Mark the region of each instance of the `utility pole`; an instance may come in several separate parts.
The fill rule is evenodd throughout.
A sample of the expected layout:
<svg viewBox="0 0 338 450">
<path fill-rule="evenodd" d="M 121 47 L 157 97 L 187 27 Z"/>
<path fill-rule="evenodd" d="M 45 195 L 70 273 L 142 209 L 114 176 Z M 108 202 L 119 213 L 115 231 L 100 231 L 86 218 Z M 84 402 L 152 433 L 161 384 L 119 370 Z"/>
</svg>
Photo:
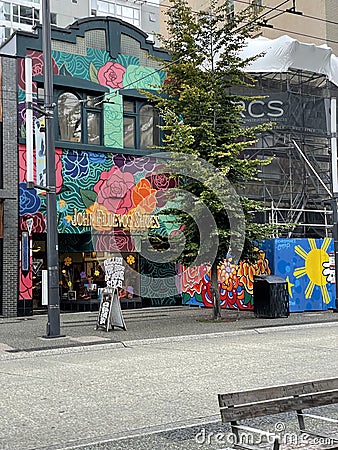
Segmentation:
<svg viewBox="0 0 338 450">
<path fill-rule="evenodd" d="M 42 31 L 43 47 L 44 69 L 44 100 L 45 122 L 46 168 L 46 179 L 47 183 L 46 196 L 47 230 L 47 261 L 48 283 L 48 321 L 46 327 L 46 337 L 51 338 L 60 337 L 60 312 L 59 289 L 58 248 L 57 220 L 56 195 L 55 145 L 54 132 L 54 114 L 53 93 L 53 81 L 51 48 L 50 0 L 42 0 Z"/>
</svg>

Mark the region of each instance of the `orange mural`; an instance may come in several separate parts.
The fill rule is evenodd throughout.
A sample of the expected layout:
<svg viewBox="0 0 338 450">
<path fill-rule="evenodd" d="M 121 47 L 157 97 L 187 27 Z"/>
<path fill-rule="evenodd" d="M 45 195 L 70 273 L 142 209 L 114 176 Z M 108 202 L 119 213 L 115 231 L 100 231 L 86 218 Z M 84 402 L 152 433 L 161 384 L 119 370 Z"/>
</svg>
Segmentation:
<svg viewBox="0 0 338 450">
<path fill-rule="evenodd" d="M 253 286 L 254 276 L 264 274 L 268 275 L 272 272 L 269 267 L 269 262 L 266 258 L 264 252 L 260 250 L 258 253 L 257 261 L 253 263 L 244 260 L 239 262 L 237 265 L 232 263 L 232 258 L 228 257 L 221 262 L 218 267 L 218 284 L 222 308 L 249 310 L 253 310 Z M 212 300 L 210 276 L 210 270 L 206 267 L 202 266 L 198 267 L 182 268 L 182 296 L 183 304 L 198 305 L 208 307 L 212 307 L 213 303 Z"/>
</svg>

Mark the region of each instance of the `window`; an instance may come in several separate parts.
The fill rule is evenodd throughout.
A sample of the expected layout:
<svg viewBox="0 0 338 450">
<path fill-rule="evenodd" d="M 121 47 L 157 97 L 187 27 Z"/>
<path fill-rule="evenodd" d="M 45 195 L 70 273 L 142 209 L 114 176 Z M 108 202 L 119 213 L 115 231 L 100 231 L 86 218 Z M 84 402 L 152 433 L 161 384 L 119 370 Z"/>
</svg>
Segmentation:
<svg viewBox="0 0 338 450">
<path fill-rule="evenodd" d="M 58 114 L 59 136 L 60 140 L 66 141 L 70 141 L 81 142 L 81 106 L 80 99 L 74 94 L 69 92 L 65 92 L 59 96 L 58 101 Z"/>
<path fill-rule="evenodd" d="M 260 11 L 260 10 L 262 7 L 262 0 L 253 0 L 252 3 L 253 4 L 256 11 Z"/>
<path fill-rule="evenodd" d="M 50 13 L 50 20 L 52 25 L 57 25 L 57 14 L 55 13 Z"/>
<path fill-rule="evenodd" d="M 234 16 L 235 7 L 234 6 L 234 0 L 230 0 L 228 3 L 227 12 L 227 16 L 228 20 L 232 19 Z"/>
<path fill-rule="evenodd" d="M 71 92 L 62 92 L 58 97 L 57 105 L 58 111 L 58 140 L 65 141 L 99 145 L 101 144 L 101 117 L 102 111 L 100 105 L 97 105 L 97 99 L 95 96 L 75 93 Z"/>
<path fill-rule="evenodd" d="M 31 26 L 35 25 L 39 23 L 39 7 L 34 7 L 12 4 L 9 2 L 2 2 L 4 19 L 11 22 L 29 25 Z"/>
<path fill-rule="evenodd" d="M 140 7 L 135 6 L 126 6 L 121 4 L 115 3 L 117 2 L 112 3 L 108 1 L 98 0 L 97 5 L 96 11 L 96 15 L 101 16 L 112 15 L 122 19 L 123 20 L 136 26 L 140 27 L 141 24 L 140 19 Z"/>
<path fill-rule="evenodd" d="M 148 104 L 143 101 L 125 98 L 123 102 L 123 121 L 124 143 L 124 148 L 133 148 L 146 149 L 153 146 L 159 145 L 159 127 L 158 129 L 159 119 L 158 114 L 156 110 L 153 106 Z"/>
</svg>

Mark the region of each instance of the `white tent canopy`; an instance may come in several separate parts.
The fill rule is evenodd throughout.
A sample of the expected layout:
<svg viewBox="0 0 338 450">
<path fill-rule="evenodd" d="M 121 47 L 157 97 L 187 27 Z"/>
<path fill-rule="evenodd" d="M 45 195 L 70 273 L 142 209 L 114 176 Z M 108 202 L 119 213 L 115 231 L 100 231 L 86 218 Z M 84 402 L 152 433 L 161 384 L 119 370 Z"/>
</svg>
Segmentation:
<svg viewBox="0 0 338 450">
<path fill-rule="evenodd" d="M 244 59 L 263 53 L 265 54 L 245 68 L 245 72 L 259 73 L 286 72 L 290 69 L 296 69 L 326 75 L 331 82 L 338 86 L 338 57 L 334 55 L 331 48 L 325 45 L 317 46 L 313 44 L 309 44 L 303 43 L 286 35 L 275 39 L 271 39 L 260 37 L 248 40 L 246 45 L 241 52 L 241 57 Z"/>
</svg>

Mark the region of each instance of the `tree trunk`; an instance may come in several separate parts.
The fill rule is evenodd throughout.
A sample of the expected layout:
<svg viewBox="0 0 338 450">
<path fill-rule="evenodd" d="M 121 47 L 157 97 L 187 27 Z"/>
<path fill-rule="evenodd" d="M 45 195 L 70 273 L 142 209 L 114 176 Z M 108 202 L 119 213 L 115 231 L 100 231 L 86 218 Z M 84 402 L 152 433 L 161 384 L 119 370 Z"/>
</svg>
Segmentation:
<svg viewBox="0 0 338 450">
<path fill-rule="evenodd" d="M 221 318 L 220 298 L 218 286 L 217 262 L 217 261 L 218 260 L 215 260 L 212 265 L 211 270 L 211 290 L 213 301 L 213 319 L 216 320 L 220 320 Z"/>
</svg>

